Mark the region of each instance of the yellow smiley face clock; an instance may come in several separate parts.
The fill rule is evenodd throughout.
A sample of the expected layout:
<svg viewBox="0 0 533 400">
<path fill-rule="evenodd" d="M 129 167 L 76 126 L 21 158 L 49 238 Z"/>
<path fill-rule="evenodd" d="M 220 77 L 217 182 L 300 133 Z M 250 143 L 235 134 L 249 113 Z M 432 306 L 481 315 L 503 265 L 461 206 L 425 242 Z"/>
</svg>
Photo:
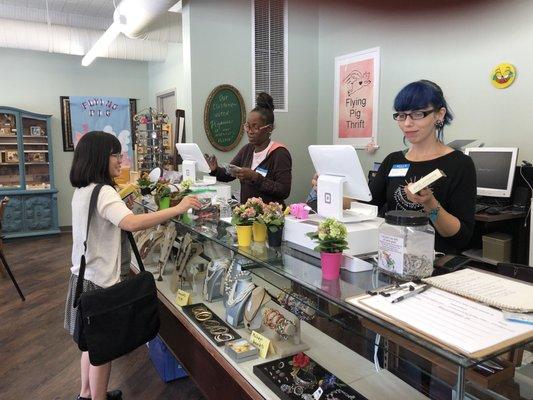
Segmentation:
<svg viewBox="0 0 533 400">
<path fill-rule="evenodd" d="M 504 89 L 510 86 L 514 81 L 516 77 L 516 71 L 515 67 L 511 64 L 507 63 L 501 63 L 494 68 L 491 73 L 491 82 L 493 86 L 499 89 Z"/>
</svg>

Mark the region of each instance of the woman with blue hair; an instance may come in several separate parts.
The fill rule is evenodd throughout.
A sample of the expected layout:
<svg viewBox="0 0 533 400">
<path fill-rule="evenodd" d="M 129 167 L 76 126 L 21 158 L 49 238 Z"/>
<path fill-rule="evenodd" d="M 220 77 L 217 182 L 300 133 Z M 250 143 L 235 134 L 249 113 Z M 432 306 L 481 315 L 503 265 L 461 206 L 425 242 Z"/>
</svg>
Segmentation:
<svg viewBox="0 0 533 400">
<path fill-rule="evenodd" d="M 404 135 L 404 143 L 409 142 L 409 149 L 389 154 L 382 163 L 377 174 L 369 183 L 373 199 L 371 203 L 379 206 L 382 213 L 391 210 L 418 210 L 427 212 L 436 231 L 435 250 L 449 254 L 457 254 L 459 250 L 468 245 L 473 232 L 476 195 L 476 176 L 474 164 L 468 156 L 443 144 L 443 131 L 445 126 L 450 124 L 453 118 L 441 89 L 437 84 L 427 80 L 421 80 L 407 85 L 395 97 L 393 117 Z M 406 187 L 436 169 L 440 169 L 446 175 L 432 184 L 430 188 L 425 188 L 413 195 Z"/>
</svg>

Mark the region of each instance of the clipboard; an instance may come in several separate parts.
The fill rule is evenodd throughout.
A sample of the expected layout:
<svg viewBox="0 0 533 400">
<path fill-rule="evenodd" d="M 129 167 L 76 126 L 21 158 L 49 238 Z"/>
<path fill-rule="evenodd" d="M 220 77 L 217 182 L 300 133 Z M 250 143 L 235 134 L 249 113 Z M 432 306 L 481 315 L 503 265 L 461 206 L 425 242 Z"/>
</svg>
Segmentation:
<svg viewBox="0 0 533 400">
<path fill-rule="evenodd" d="M 505 320 L 502 312 L 465 298 L 432 287 L 423 293 L 390 306 L 394 296 L 386 297 L 366 294 L 347 298 L 347 302 L 432 343 L 453 352 L 475 359 L 481 358 L 516 344 L 533 339 L 533 327 L 523 324 L 510 322 Z M 456 310 L 452 307 L 463 307 L 471 311 L 473 315 L 480 313 L 479 320 L 472 320 L 471 325 L 465 325 L 459 315 L 453 320 Z M 478 338 L 472 329 L 473 325 L 479 333 Z M 431 323 L 432 313 L 437 323 Z M 447 303 L 451 309 L 446 311 Z M 418 319 L 417 314 L 423 316 Z M 482 331 L 487 330 L 488 334 Z"/>
</svg>

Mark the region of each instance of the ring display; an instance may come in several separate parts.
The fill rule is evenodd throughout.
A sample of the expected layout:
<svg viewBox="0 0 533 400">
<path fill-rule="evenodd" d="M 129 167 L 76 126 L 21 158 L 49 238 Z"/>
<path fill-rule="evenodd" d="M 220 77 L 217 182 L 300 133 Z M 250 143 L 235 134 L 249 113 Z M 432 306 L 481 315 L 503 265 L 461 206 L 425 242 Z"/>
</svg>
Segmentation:
<svg viewBox="0 0 533 400">
<path fill-rule="evenodd" d="M 278 396 L 283 400 L 291 400 L 302 399 L 309 400 L 314 399 L 313 394 L 320 386 L 323 392 L 320 398 L 330 400 L 366 400 L 368 399 L 337 378 L 320 365 L 315 362 L 303 353 L 296 355 L 253 366 L 253 373 L 274 392 Z M 301 363 L 304 357 L 308 363 Z"/>
<path fill-rule="evenodd" d="M 217 346 L 221 346 L 230 341 L 241 338 L 241 336 L 230 328 L 227 324 L 214 313 L 203 303 L 198 303 L 185 306 L 182 309 L 186 315 L 188 315 L 197 327 L 206 334 L 209 339 Z"/>
</svg>

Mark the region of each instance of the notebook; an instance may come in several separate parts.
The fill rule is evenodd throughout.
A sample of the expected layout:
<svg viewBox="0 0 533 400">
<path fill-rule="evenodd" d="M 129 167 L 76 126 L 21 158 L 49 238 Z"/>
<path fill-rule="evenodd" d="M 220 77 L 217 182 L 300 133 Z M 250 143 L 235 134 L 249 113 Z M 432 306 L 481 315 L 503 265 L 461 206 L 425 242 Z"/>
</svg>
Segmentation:
<svg viewBox="0 0 533 400">
<path fill-rule="evenodd" d="M 526 313 L 533 312 L 533 285 L 497 275 L 492 273 L 468 268 L 439 276 L 423 279 L 423 281 L 437 288 L 504 310 Z"/>
</svg>

